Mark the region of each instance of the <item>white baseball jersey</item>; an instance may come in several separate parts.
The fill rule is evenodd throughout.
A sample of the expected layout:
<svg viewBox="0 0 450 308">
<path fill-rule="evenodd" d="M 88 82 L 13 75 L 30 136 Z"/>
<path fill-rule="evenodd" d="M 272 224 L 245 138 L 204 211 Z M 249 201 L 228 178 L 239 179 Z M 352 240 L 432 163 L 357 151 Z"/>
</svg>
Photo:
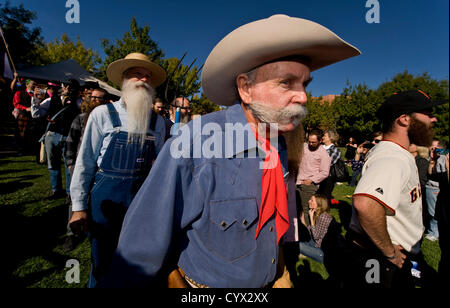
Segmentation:
<svg viewBox="0 0 450 308">
<path fill-rule="evenodd" d="M 361 195 L 369 197 L 379 202 L 386 210 L 387 230 L 393 244 L 401 245 L 407 251 L 414 253 L 418 253 L 420 249 L 420 242 L 424 229 L 422 218 L 422 195 L 417 168 L 413 155 L 407 150 L 401 146 L 391 141 L 382 141 L 373 148 L 368 154 L 362 170 L 362 176 L 353 195 Z M 362 229 L 357 218 L 354 207 L 350 228 L 358 232 L 362 232 Z"/>
</svg>

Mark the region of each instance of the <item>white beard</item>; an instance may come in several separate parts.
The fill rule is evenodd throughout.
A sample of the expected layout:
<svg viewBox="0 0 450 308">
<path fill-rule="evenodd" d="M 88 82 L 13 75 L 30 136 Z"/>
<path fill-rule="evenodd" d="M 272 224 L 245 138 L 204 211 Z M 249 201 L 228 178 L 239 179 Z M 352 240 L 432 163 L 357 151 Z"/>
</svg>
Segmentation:
<svg viewBox="0 0 450 308">
<path fill-rule="evenodd" d="M 252 113 L 260 122 L 265 123 L 270 125 L 272 129 L 277 129 L 278 131 L 285 132 L 289 124 L 293 124 L 294 128 L 298 126 L 303 118 L 305 118 L 307 114 L 307 109 L 303 106 L 299 104 L 291 104 L 281 109 L 275 109 L 271 107 L 266 103 L 258 101 L 253 101 L 248 105 Z"/>
<path fill-rule="evenodd" d="M 129 141 L 137 137 L 143 146 L 149 125 L 150 115 L 153 106 L 153 102 L 155 91 L 152 87 L 142 81 L 132 82 L 125 78 L 122 85 L 122 98 L 125 105 L 128 116 L 128 139 Z"/>
</svg>

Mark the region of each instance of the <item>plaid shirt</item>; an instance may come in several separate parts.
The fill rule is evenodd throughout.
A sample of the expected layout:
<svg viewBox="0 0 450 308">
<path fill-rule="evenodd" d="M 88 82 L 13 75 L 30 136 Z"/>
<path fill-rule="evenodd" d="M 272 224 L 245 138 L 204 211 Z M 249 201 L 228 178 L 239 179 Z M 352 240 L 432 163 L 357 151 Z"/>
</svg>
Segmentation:
<svg viewBox="0 0 450 308">
<path fill-rule="evenodd" d="M 362 168 L 364 164 L 365 155 L 361 153 L 360 158 L 358 161 L 354 159 L 353 158 L 350 162 L 352 166 L 352 169 L 353 171 L 362 170 Z"/>
<path fill-rule="evenodd" d="M 341 153 L 339 149 L 333 144 L 331 144 L 331 146 L 327 149 L 324 145 L 324 147 L 330 156 L 331 158 L 331 164 L 330 166 L 334 165 L 338 160 L 341 156 Z"/>
<path fill-rule="evenodd" d="M 308 228 L 315 243 L 315 246 L 319 248 L 321 247 L 321 244 L 324 238 L 327 233 L 329 226 L 333 218 L 332 216 L 326 213 L 323 213 L 318 217 L 314 226 L 311 226 L 313 225 L 306 227 Z"/>
</svg>

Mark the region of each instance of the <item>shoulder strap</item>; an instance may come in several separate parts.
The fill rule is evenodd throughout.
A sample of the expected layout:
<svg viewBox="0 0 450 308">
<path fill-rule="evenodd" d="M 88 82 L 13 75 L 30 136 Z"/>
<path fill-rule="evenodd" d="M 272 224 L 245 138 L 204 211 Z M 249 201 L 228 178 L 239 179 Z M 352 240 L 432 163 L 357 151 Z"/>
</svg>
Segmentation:
<svg viewBox="0 0 450 308">
<path fill-rule="evenodd" d="M 157 120 L 157 115 L 152 108 L 151 112 L 150 125 L 150 129 L 151 131 L 155 131 L 155 128 Z"/>
<path fill-rule="evenodd" d="M 107 106 L 112 123 L 114 128 L 117 127 L 121 126 L 121 122 L 117 111 L 114 106 L 113 103 L 109 103 L 105 106 Z"/>
</svg>

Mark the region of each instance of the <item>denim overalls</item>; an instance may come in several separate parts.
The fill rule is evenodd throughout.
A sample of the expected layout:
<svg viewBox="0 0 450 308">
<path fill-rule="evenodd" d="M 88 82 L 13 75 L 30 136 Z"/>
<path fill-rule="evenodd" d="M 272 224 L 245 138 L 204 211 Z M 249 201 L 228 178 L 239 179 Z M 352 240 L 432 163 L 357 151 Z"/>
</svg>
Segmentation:
<svg viewBox="0 0 450 308">
<path fill-rule="evenodd" d="M 119 237 L 124 216 L 132 200 L 144 181 L 150 170 L 153 161 L 156 157 L 155 146 L 155 134 L 147 134 L 144 144 L 141 148 L 141 141 L 136 139 L 128 141 L 128 132 L 120 131 L 121 123 L 118 113 L 112 104 L 107 104 L 108 111 L 114 128 L 118 128 L 113 135 L 99 167 L 90 194 L 90 220 L 91 256 L 92 266 L 88 287 L 93 288 L 101 278 L 107 274 Z M 156 120 L 156 114 L 152 112 L 150 122 L 150 131 L 154 131 Z"/>
</svg>

